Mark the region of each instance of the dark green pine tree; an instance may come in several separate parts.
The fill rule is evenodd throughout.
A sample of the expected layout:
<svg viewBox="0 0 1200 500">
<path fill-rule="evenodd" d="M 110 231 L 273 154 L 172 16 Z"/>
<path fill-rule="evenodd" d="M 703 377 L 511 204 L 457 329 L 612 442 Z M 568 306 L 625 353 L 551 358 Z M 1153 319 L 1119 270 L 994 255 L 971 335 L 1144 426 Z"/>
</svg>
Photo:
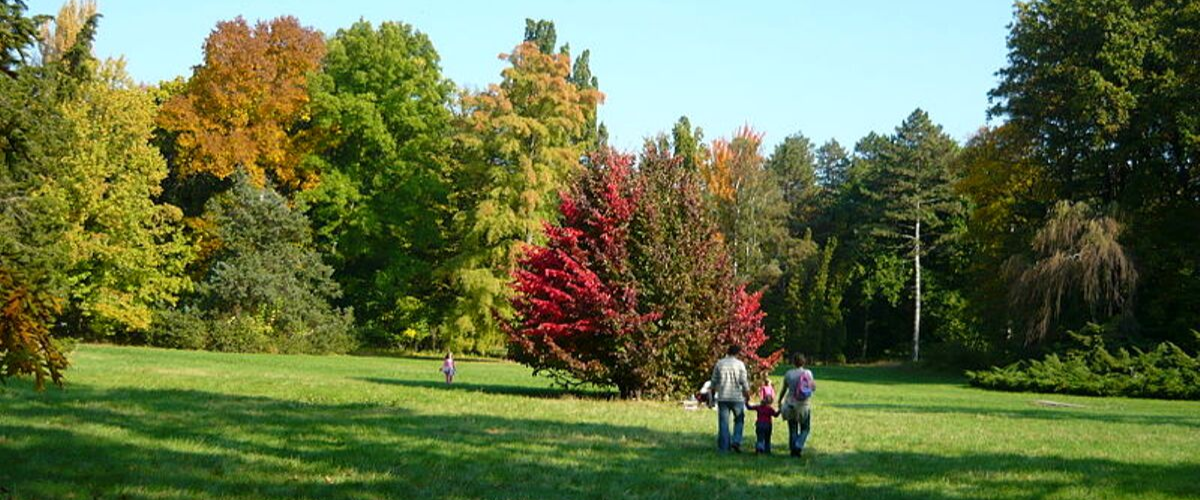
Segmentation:
<svg viewBox="0 0 1200 500">
<path fill-rule="evenodd" d="M 948 234 L 943 228 L 944 223 L 953 215 L 963 210 L 963 205 L 953 190 L 954 178 L 950 166 L 958 148 L 957 144 L 934 123 L 924 111 L 917 108 L 897 129 L 877 160 L 869 181 L 869 191 L 880 209 L 871 232 L 876 236 L 893 243 L 895 248 L 911 259 L 914 279 L 913 300 L 912 360 L 919 360 L 922 307 L 922 258 Z"/>
<path fill-rule="evenodd" d="M 11 376 L 32 375 L 38 388 L 43 388 L 48 379 L 60 385 L 68 361 L 50 331 L 70 289 L 65 270 L 72 262 L 69 242 L 66 237 L 69 203 L 60 196 L 47 196 L 43 189 L 46 179 L 65 177 L 70 169 L 61 160 L 71 139 L 70 122 L 64 117 L 59 94 L 68 82 L 53 70 L 26 65 L 24 53 L 33 47 L 36 31 L 32 20 L 24 15 L 24 4 L 3 2 L 0 6 L 0 304 L 0 382 Z"/>
<path fill-rule="evenodd" d="M 199 287 L 199 308 L 213 323 L 214 331 L 230 332 L 224 335 L 213 335 L 206 348 L 219 350 L 306 353 L 345 352 L 354 346 L 349 330 L 354 322 L 350 311 L 335 308 L 330 303 L 341 295 L 340 287 L 332 278 L 333 269 L 322 262 L 320 253 L 314 249 L 308 219 L 289 207 L 286 199 L 272 189 L 255 187 L 245 173 L 238 173 L 231 189 L 211 199 L 206 205 L 205 218 L 214 227 L 221 246 L 214 256 L 206 277 Z"/>
<path fill-rule="evenodd" d="M 836 191 L 844 185 L 848 179 L 851 162 L 847 151 L 835 139 L 831 139 L 818 148 L 816 152 L 816 173 L 817 181 L 825 190 Z"/>
<path fill-rule="evenodd" d="M 817 182 L 813 144 L 803 133 L 798 132 L 787 137 L 776 147 L 766 163 L 766 169 L 773 173 L 778 183 L 782 196 L 788 207 L 788 226 L 791 236 L 798 237 L 802 235 L 806 227 L 810 227 L 813 220 L 820 210 L 820 187 Z"/>
</svg>

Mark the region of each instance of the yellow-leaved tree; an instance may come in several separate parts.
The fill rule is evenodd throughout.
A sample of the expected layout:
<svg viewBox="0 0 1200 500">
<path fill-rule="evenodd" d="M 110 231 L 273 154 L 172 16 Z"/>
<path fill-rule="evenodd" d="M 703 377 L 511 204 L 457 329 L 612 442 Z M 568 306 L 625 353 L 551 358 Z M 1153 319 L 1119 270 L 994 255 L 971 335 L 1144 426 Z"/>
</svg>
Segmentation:
<svg viewBox="0 0 1200 500">
<path fill-rule="evenodd" d="M 296 18 L 288 16 L 258 23 L 252 27 L 242 17 L 219 23 L 204 44 L 204 63 L 197 67 L 181 93 L 174 96 L 163 105 L 158 121 L 163 128 L 175 135 L 176 167 L 182 177 L 205 172 L 223 180 L 240 169 L 248 173 L 252 181 L 261 186 L 271 179 L 282 191 L 311 188 L 318 181 L 317 173 L 303 167 L 302 158 L 313 150 L 314 138 L 308 125 L 309 113 L 308 75 L 317 69 L 325 52 L 324 36 L 313 28 L 301 26 Z"/>
<path fill-rule="evenodd" d="M 460 251 L 448 264 L 445 272 L 458 293 L 457 301 L 443 328 L 450 346 L 478 351 L 495 350 L 504 343 L 494 316 L 509 317 L 511 308 L 508 302 L 510 276 L 523 245 L 541 240 L 544 223 L 555 215 L 557 195 L 580 169 L 580 159 L 593 142 L 586 130 L 594 124 L 594 109 L 603 99 L 601 92 L 590 86 L 580 86 L 571 80 L 571 58 L 565 49 L 551 54 L 538 47 L 554 45 L 552 24 L 549 30 L 527 31 L 527 41 L 501 57 L 512 64 L 502 72 L 502 81 L 482 92 L 463 95 L 458 118 L 460 129 L 458 143 L 463 155 L 455 203 L 461 210 L 455 220 Z"/>
</svg>

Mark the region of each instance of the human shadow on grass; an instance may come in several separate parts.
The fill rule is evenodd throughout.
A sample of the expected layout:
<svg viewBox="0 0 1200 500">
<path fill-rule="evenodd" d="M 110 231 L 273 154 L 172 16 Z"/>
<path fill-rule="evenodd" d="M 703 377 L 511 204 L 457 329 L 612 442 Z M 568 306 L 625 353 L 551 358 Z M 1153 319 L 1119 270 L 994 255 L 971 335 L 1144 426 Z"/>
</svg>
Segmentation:
<svg viewBox="0 0 1200 500">
<path fill-rule="evenodd" d="M 449 384 L 440 381 L 412 380 L 392 378 L 366 377 L 353 379 L 374 383 L 406 387 L 443 390 L 474 392 L 499 395 L 505 395 L 549 399 L 563 399 L 567 398 L 588 399 L 615 399 L 618 395 L 615 391 L 599 389 L 567 389 L 548 387 L 539 387 L 456 382 Z"/>
<path fill-rule="evenodd" d="M 964 407 L 943 405 L 871 403 L 834 403 L 828 405 L 835 408 L 902 413 L 958 414 L 967 415 L 993 416 L 1020 419 L 1032 419 L 1054 421 L 1088 420 L 1108 423 L 1142 425 L 1165 425 L 1200 428 L 1200 416 L 1183 417 L 1129 413 L 1116 413 L 1112 410 L 1099 411 L 1088 408 L 1052 408 L 998 409 L 982 407 Z"/>
<path fill-rule="evenodd" d="M 1106 459 L 1066 458 L 988 453 L 948 456 L 896 451 L 864 451 L 822 455 L 819 450 L 810 459 L 716 455 L 709 432 L 668 431 L 616 424 L 489 414 L 470 408 L 452 416 L 424 414 L 385 404 L 308 404 L 285 400 L 194 391 L 126 388 L 108 390 L 78 385 L 63 393 L 5 394 L 0 421 L 0 483 L 17 500 L 36 498 L 337 498 L 484 498 L 504 500 L 570 498 L 660 498 L 675 499 L 756 497 L 823 498 L 1038 499 L 1059 495 L 1086 482 L 1089 488 L 1076 494 L 1107 491 L 1132 497 L 1150 495 L 1184 498 L 1199 496 L 1196 460 L 1175 465 L 1128 464 Z"/>
</svg>

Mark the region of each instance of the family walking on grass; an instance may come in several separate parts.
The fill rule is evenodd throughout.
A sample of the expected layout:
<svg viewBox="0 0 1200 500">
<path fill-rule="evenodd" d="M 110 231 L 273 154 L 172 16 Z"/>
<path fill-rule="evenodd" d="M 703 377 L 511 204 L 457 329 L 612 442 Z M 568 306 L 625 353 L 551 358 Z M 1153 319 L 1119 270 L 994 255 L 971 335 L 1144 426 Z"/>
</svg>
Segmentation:
<svg viewBox="0 0 1200 500">
<path fill-rule="evenodd" d="M 709 397 L 715 400 L 717 406 L 718 426 L 717 442 L 719 451 L 724 452 L 732 451 L 740 453 L 746 408 L 755 411 L 757 415 L 755 426 L 757 440 L 755 448 L 756 453 L 770 454 L 773 417 L 781 416 L 788 424 L 788 443 L 791 456 L 801 456 L 811 428 L 811 411 L 810 400 L 816 386 L 811 371 L 805 368 L 806 360 L 804 354 L 793 354 L 792 359 L 794 367 L 785 373 L 781 390 L 778 397 L 781 406 L 779 410 L 774 408 L 775 392 L 768 378 L 760 389 L 759 404 L 749 404 L 751 390 L 745 365 L 738 357 L 741 353 L 741 346 L 729 346 L 726 356 L 717 362 L 713 370 Z M 734 432 L 730 433 L 729 423 L 732 415 Z"/>
</svg>

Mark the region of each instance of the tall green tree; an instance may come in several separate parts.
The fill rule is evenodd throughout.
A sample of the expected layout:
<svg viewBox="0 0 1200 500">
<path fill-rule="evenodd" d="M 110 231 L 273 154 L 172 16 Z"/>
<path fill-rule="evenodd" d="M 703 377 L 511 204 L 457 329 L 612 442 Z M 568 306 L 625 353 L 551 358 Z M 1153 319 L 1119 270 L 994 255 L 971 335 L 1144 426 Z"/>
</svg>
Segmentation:
<svg viewBox="0 0 1200 500">
<path fill-rule="evenodd" d="M 835 139 L 831 139 L 816 149 L 815 160 L 815 166 L 817 182 L 825 189 L 836 191 L 848 180 L 849 170 L 851 161 L 848 153 Z"/>
<path fill-rule="evenodd" d="M 31 17 L 26 14 L 27 7 L 25 0 L 0 0 L 0 70 L 10 77 L 16 77 L 19 69 L 27 64 L 29 53 L 34 49 L 38 33 L 38 25 L 46 19 L 42 17 Z"/>
<path fill-rule="evenodd" d="M 150 143 L 156 109 L 151 95 L 128 77 L 121 62 L 109 60 L 95 67 L 91 80 L 81 83 L 74 98 L 62 104 L 71 131 L 70 142 L 62 160 L 68 172 L 51 180 L 46 187 L 60 192 L 69 202 L 65 220 L 69 228 L 65 236 L 75 261 L 67 270 L 71 291 L 68 306 L 59 326 L 72 336 L 102 336 L 124 331 L 143 331 L 150 327 L 154 309 L 174 306 L 177 296 L 192 287 L 184 271 L 192 257 L 192 250 L 182 231 L 182 213 L 176 206 L 155 202 L 168 171 L 164 159 Z"/>
<path fill-rule="evenodd" d="M 695 172 L 699 172 L 701 167 L 708 160 L 708 150 L 704 143 L 703 130 L 699 127 L 693 128 L 687 116 L 681 116 L 672 129 L 671 136 L 671 142 L 673 149 L 673 154 L 680 157 L 683 167 Z"/>
<path fill-rule="evenodd" d="M 892 243 L 881 239 L 871 231 L 874 221 L 881 219 L 883 199 L 876 194 L 876 180 L 882 159 L 891 146 L 890 138 L 871 132 L 856 143 L 853 156 L 846 158 L 845 178 L 837 187 L 822 186 L 823 205 L 813 229 L 814 250 L 796 260 L 805 266 L 793 268 L 810 275 L 824 265 L 816 248 L 815 241 L 825 242 L 819 250 L 834 252 L 829 265 L 827 290 L 838 290 L 842 295 L 836 305 L 827 291 L 824 303 L 831 317 L 841 317 L 843 324 L 831 339 L 845 332 L 847 341 L 841 343 L 842 353 L 864 359 L 881 354 L 896 347 L 894 333 L 905 327 L 896 321 L 896 307 L 900 301 L 908 278 L 903 257 L 897 256 Z M 806 303 L 817 304 L 820 296 L 804 299 Z M 816 283 L 811 278 L 800 283 Z"/>
<path fill-rule="evenodd" d="M 599 79 L 592 74 L 590 67 L 590 50 L 585 49 L 575 58 L 569 80 L 581 91 L 599 91 Z M 599 101 L 585 111 L 587 123 L 584 128 L 584 134 L 576 140 L 591 149 L 600 148 L 607 144 L 607 129 L 598 120 L 598 111 Z"/>
<path fill-rule="evenodd" d="M 963 210 L 962 202 L 953 190 L 955 180 L 950 167 L 958 146 L 924 111 L 918 109 L 901 123 L 878 161 L 869 181 L 872 194 L 881 205 L 873 232 L 878 237 L 897 242 L 895 247 L 910 259 L 913 279 L 913 299 L 912 360 L 919 361 L 922 308 L 922 257 L 949 234 L 945 227 L 948 221 Z"/>
<path fill-rule="evenodd" d="M 500 348 L 504 342 L 495 317 L 510 317 L 508 282 L 522 247 L 540 240 L 544 223 L 554 217 L 554 199 L 580 169 L 580 159 L 588 145 L 579 141 L 589 123 L 588 113 L 603 97 L 595 89 L 581 89 L 570 81 L 571 60 L 568 54 L 547 52 L 546 36 L 553 40 L 552 27 L 538 31 L 543 38 L 518 45 L 511 54 L 501 55 L 512 64 L 502 72 L 502 81 L 482 92 L 464 95 L 457 119 L 461 132 L 457 137 L 456 146 L 462 166 L 455 179 L 455 193 L 452 199 L 458 210 L 454 220 L 456 254 L 444 268 L 457 297 L 443 326 L 444 341 L 452 347 L 484 351 Z"/>
<path fill-rule="evenodd" d="M 36 41 L 36 22 L 26 15 L 24 2 L 0 1 L 0 101 L 0 380 L 15 376 L 32 375 L 38 388 L 43 388 L 48 380 L 61 385 L 68 360 L 50 331 L 65 300 L 66 280 L 62 270 L 70 265 L 71 256 L 63 235 L 67 230 L 65 219 L 68 201 L 45 187 L 47 181 L 62 175 L 66 169 L 59 159 L 70 138 L 70 127 L 56 98 L 65 82 L 53 69 L 28 65 L 27 55 Z"/>
<path fill-rule="evenodd" d="M 532 43 L 542 54 L 553 54 L 558 47 L 556 29 L 554 23 L 548 20 L 537 20 L 526 18 L 525 23 L 524 42 Z"/>
<path fill-rule="evenodd" d="M 1193 2 L 1117 0 L 1040 0 L 1018 3 L 1008 41 L 1008 64 L 1000 72 L 1000 83 L 991 93 L 994 105 L 990 113 L 1003 117 L 1031 146 L 1031 155 L 1053 186 L 1055 198 L 1102 207 L 1115 203 L 1128 229 L 1121 236 L 1139 260 L 1142 287 L 1136 309 L 1145 336 L 1193 345 L 1190 333 L 1200 322 L 1200 258 L 1193 249 L 1200 245 L 1200 133 L 1200 73 L 1195 62 L 1200 53 L 1200 38 L 1195 27 L 1200 21 L 1200 6 Z"/>
<path fill-rule="evenodd" d="M 774 151 L 766 161 L 766 169 L 773 173 L 779 186 L 784 201 L 788 206 L 788 227 L 792 236 L 799 237 L 803 234 L 806 227 L 810 227 L 820 209 L 820 196 L 821 188 L 817 183 L 815 159 L 812 142 L 800 132 L 787 137 L 775 147 Z"/>
<path fill-rule="evenodd" d="M 426 339 L 445 313 L 446 291 L 434 272 L 450 255 L 449 226 L 454 213 L 451 205 L 453 164 L 450 155 L 452 83 L 441 75 L 438 55 L 428 37 L 404 23 L 386 22 L 377 27 L 361 20 L 331 37 L 320 75 L 313 77 L 312 93 L 313 123 L 325 131 L 318 155 L 307 160 L 324 173 L 320 187 L 298 195 L 316 229 L 318 244 L 326 253 L 345 292 L 344 303 L 352 306 L 369 341 L 384 344 L 411 343 Z"/>
</svg>

